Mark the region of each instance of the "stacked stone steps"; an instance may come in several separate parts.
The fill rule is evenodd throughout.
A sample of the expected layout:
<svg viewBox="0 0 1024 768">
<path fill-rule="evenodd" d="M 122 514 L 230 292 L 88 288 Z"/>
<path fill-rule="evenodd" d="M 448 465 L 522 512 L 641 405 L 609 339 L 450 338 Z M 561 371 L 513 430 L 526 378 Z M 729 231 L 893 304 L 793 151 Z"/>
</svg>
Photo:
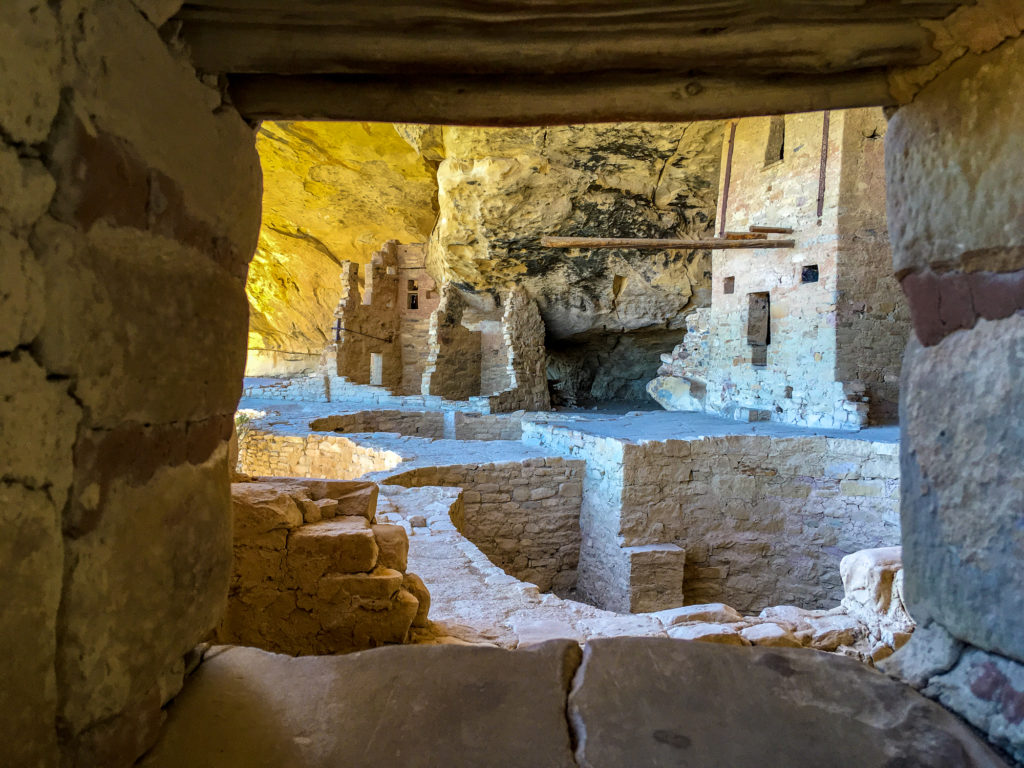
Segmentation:
<svg viewBox="0 0 1024 768">
<path fill-rule="evenodd" d="M 430 596 L 419 577 L 406 573 L 409 538 L 401 526 L 376 523 L 377 486 L 372 483 L 261 477 L 257 482 L 234 483 L 235 557 L 227 613 L 217 632 L 219 640 L 296 655 L 334 653 L 406 641 L 411 626 L 426 626 Z"/>
</svg>

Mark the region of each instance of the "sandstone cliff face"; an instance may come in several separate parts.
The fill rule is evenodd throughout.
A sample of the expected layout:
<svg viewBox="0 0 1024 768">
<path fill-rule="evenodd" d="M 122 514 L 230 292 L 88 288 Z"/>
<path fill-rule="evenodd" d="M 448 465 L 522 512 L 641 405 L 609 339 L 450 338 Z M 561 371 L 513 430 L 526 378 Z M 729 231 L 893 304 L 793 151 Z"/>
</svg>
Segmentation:
<svg viewBox="0 0 1024 768">
<path fill-rule="evenodd" d="M 544 235 L 664 237 L 710 235 L 713 229 L 722 131 L 719 122 L 682 124 L 615 124 L 511 129 L 444 127 L 444 158 L 438 169 L 440 215 L 431 239 L 429 263 L 439 276 L 474 290 L 497 291 L 513 283 L 523 285 L 540 306 L 550 336 L 560 339 L 595 330 L 629 331 L 666 324 L 682 328 L 681 313 L 697 289 L 706 285 L 707 252 L 580 251 L 543 248 L 538 240 Z"/>
<path fill-rule="evenodd" d="M 683 124 L 636 123 L 508 129 L 451 127 L 443 128 L 444 159 L 438 168 L 439 218 L 431 238 L 427 265 L 439 276 L 471 290 L 497 293 L 510 284 L 519 284 L 538 302 L 548 333 L 549 370 L 558 403 L 577 405 L 608 399 L 644 400 L 645 377 L 657 368 L 659 355 L 678 342 L 686 311 L 704 302 L 710 283 L 710 260 L 708 251 L 564 250 L 541 247 L 540 238 L 545 235 L 664 237 L 704 237 L 713 235 L 722 135 L 721 122 Z"/>
<path fill-rule="evenodd" d="M 247 288 L 251 307 L 249 348 L 289 350 L 318 354 L 326 343 L 341 290 L 340 263 L 344 260 L 365 263 L 382 242 L 393 238 L 405 243 L 424 242 L 432 229 L 436 213 L 436 185 L 434 165 L 402 138 L 395 125 L 362 123 L 265 122 L 256 139 L 264 173 L 263 219 L 258 248 L 250 267 Z"/>
</svg>

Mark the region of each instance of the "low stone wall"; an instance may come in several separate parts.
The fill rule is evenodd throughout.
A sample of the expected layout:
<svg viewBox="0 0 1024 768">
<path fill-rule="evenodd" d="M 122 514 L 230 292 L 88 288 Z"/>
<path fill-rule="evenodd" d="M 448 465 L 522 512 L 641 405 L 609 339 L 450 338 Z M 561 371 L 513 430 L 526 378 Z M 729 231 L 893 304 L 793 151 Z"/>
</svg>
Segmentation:
<svg viewBox="0 0 1024 768">
<path fill-rule="evenodd" d="M 519 411 L 509 414 L 489 414 L 455 413 L 451 415 L 454 423 L 454 438 L 461 440 L 520 440 L 522 436 L 522 417 L 524 412 Z"/>
<path fill-rule="evenodd" d="M 368 473 L 391 469 L 401 463 L 402 458 L 394 452 L 360 444 L 339 435 L 314 433 L 304 436 L 280 434 L 266 430 L 249 428 L 239 440 L 237 469 L 244 474 L 262 476 L 291 476 L 351 480 L 359 478 Z"/>
<path fill-rule="evenodd" d="M 217 642 L 252 646 L 293 655 L 338 653 L 406 641 L 411 626 L 426 626 L 430 595 L 419 578 L 406 572 L 409 543 L 405 530 L 399 525 L 375 524 L 377 488 L 374 484 L 275 478 L 267 482 L 246 482 L 232 484 L 234 523 L 233 566 L 226 613 L 216 633 Z"/>
<path fill-rule="evenodd" d="M 324 374 L 312 374 L 283 379 L 268 379 L 264 378 L 246 379 L 243 386 L 243 397 L 256 398 L 267 400 L 298 401 L 313 402 L 328 402 L 328 383 Z"/>
<path fill-rule="evenodd" d="M 243 386 L 243 398 L 297 402 L 335 402 L 370 408 L 401 408 L 422 410 L 455 411 L 478 413 L 490 413 L 488 397 L 474 397 L 466 401 L 448 401 L 438 396 L 410 395 L 395 395 L 383 387 L 355 384 L 342 377 L 319 372 L 315 374 L 287 379 L 246 379 Z"/>
<path fill-rule="evenodd" d="M 522 462 L 456 466 L 424 467 L 387 477 L 381 482 L 407 487 L 442 486 L 463 488 L 462 513 L 453 520 L 459 532 L 476 545 L 491 561 L 516 578 L 536 584 L 543 591 L 566 594 L 575 586 L 580 547 L 579 517 L 582 492 L 581 476 L 584 468 L 582 462 L 550 457 L 528 459 Z"/>
<path fill-rule="evenodd" d="M 525 440 L 586 459 L 581 519 L 582 542 L 578 587 L 581 596 L 601 607 L 631 611 L 655 610 L 685 603 L 725 602 L 745 612 L 781 602 L 814 609 L 834 604 L 844 596 L 838 567 L 842 556 L 861 549 L 899 544 L 899 487 L 898 444 L 826 437 L 789 438 L 749 435 L 637 443 L 529 421 L 524 424 Z M 675 595 L 665 574 L 679 574 Z"/>
<path fill-rule="evenodd" d="M 440 412 L 424 412 L 393 410 L 372 410 L 331 416 L 315 420 L 309 424 L 313 431 L 330 432 L 365 433 L 390 432 L 410 436 L 439 439 L 445 436 L 445 414 Z"/>
</svg>

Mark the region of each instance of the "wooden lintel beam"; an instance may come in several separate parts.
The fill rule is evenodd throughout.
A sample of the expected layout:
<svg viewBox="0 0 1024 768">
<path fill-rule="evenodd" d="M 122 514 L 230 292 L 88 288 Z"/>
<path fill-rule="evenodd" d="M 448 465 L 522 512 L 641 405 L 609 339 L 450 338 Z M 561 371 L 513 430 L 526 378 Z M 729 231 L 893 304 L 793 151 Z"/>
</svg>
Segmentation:
<svg viewBox="0 0 1024 768">
<path fill-rule="evenodd" d="M 552 125 L 572 123 L 627 121 L 677 122 L 860 107 L 894 105 L 885 69 L 873 69 L 851 74 L 824 76 L 792 76 L 784 78 L 709 77 L 670 73 L 625 74 L 613 73 L 558 77 L 499 76 L 473 77 L 370 76 L 366 75 L 328 76 L 228 75 L 228 96 L 242 115 L 253 120 L 337 120 L 497 126 Z"/>
<path fill-rule="evenodd" d="M 756 232 L 732 232 L 728 231 L 724 233 L 725 239 L 732 240 L 762 240 L 767 239 L 767 234 Z"/>
<path fill-rule="evenodd" d="M 224 20 L 208 20 L 185 14 L 181 33 L 194 65 L 204 72 L 297 75 L 329 74 L 454 75 L 557 75 L 609 71 L 649 72 L 730 71 L 762 76 L 777 74 L 825 74 L 885 67 L 911 67 L 930 63 L 938 56 L 932 45 L 932 33 L 913 20 L 831 23 L 795 21 L 713 28 L 689 24 L 668 25 L 660 19 L 631 24 L 614 20 L 598 26 L 570 17 L 525 26 L 501 22 L 415 26 L 398 23 L 371 29 L 343 16 L 333 22 L 297 23 L 288 17 L 260 22 L 242 13 Z"/>
<path fill-rule="evenodd" d="M 756 234 L 792 234 L 794 230 L 791 228 L 782 227 L 760 226 L 749 226 L 749 232 Z"/>
<path fill-rule="evenodd" d="M 562 248 L 607 248 L 667 250 L 680 249 L 764 249 L 791 248 L 795 247 L 795 240 L 733 240 L 720 238 L 702 239 L 616 238 L 543 236 L 540 244 L 545 247 Z"/>
</svg>

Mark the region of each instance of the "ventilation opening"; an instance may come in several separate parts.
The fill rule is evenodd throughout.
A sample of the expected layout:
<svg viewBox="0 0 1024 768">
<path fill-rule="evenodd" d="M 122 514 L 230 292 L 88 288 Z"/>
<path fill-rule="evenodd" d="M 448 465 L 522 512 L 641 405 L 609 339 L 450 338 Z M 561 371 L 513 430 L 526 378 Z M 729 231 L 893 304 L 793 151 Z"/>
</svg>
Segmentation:
<svg viewBox="0 0 1024 768">
<path fill-rule="evenodd" d="M 817 265 L 807 265 L 802 268 L 801 275 L 801 283 L 813 283 L 818 282 L 819 276 L 819 270 Z"/>
<path fill-rule="evenodd" d="M 752 364 L 756 366 L 765 366 L 767 362 L 767 347 L 770 342 L 770 296 L 768 292 L 758 292 L 748 294 L 748 311 L 747 338 L 752 350 Z"/>
<path fill-rule="evenodd" d="M 723 282 L 723 294 L 733 294 L 735 290 L 735 277 L 731 276 L 725 278 Z"/>
<path fill-rule="evenodd" d="M 383 355 L 380 353 L 370 353 L 370 385 L 375 386 L 383 386 Z"/>
<path fill-rule="evenodd" d="M 407 303 L 408 309 L 413 310 L 418 309 L 418 282 L 410 278 L 407 282 Z"/>
<path fill-rule="evenodd" d="M 765 159 L 764 163 L 765 167 L 781 162 L 784 158 L 785 138 L 785 120 L 784 116 L 775 116 L 771 118 L 768 139 L 765 152 Z"/>
</svg>

